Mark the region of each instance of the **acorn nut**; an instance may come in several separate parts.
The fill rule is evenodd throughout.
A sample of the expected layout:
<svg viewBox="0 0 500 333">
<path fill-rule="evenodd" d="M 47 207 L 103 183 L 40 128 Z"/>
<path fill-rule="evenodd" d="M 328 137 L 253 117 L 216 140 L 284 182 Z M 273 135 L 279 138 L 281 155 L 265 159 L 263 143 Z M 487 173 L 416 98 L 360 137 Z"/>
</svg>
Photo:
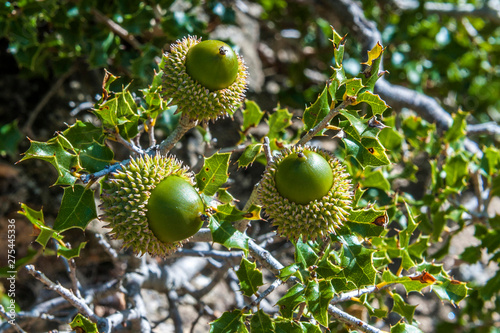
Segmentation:
<svg viewBox="0 0 500 333">
<path fill-rule="evenodd" d="M 129 164 L 110 174 L 103 184 L 103 190 L 101 195 L 102 203 L 101 207 L 103 211 L 102 220 L 109 223 L 110 235 L 116 239 L 123 240 L 123 248 L 131 247 L 134 253 L 141 254 L 148 253 L 154 256 L 165 256 L 175 251 L 202 227 L 205 210 L 204 204 L 194 185 L 193 175 L 175 158 L 156 155 L 152 157 L 145 155 L 132 160 Z"/>
<path fill-rule="evenodd" d="M 352 201 L 352 189 L 350 181 L 344 167 L 339 160 L 326 151 L 306 146 L 296 146 L 282 150 L 267 167 L 258 188 L 258 203 L 263 206 L 266 214 L 277 228 L 278 233 L 295 241 L 301 237 L 305 241 L 323 237 L 335 232 L 335 228 L 339 228 L 347 218 Z"/>
<path fill-rule="evenodd" d="M 223 89 L 231 85 L 235 80 L 238 74 L 238 57 L 230 46 L 223 42 L 216 40 L 206 40 L 195 45 L 188 50 L 186 57 L 186 71 L 191 77 L 207 88 L 212 91 Z"/>
<path fill-rule="evenodd" d="M 163 54 L 159 67 L 162 72 L 162 97 L 173 105 L 177 105 L 177 112 L 181 112 L 193 119 L 201 121 L 213 121 L 220 117 L 232 116 L 235 111 L 240 107 L 244 99 L 248 83 L 248 77 L 247 68 L 242 57 L 237 55 L 230 46 L 220 41 L 214 40 L 203 41 L 193 36 L 188 36 L 170 46 L 170 51 Z"/>
</svg>

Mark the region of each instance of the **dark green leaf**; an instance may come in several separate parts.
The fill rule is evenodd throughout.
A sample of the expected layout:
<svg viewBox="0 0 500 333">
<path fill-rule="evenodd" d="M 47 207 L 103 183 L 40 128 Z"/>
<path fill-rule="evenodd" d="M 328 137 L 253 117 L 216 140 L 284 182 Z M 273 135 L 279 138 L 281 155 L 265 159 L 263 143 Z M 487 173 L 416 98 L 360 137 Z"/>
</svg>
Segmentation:
<svg viewBox="0 0 500 333">
<path fill-rule="evenodd" d="M 356 102 L 352 104 L 355 105 L 363 102 L 367 103 L 371 107 L 373 115 L 382 114 L 388 107 L 388 105 L 381 99 L 379 95 L 374 94 L 370 91 L 366 91 L 361 93 L 357 96 Z"/>
<path fill-rule="evenodd" d="M 309 310 L 312 314 L 315 319 L 323 326 L 328 327 L 329 318 L 328 315 L 328 306 L 334 295 L 334 290 L 330 282 L 323 280 L 318 282 L 317 280 L 312 280 L 307 284 L 306 293 L 305 291 L 306 303 Z"/>
<path fill-rule="evenodd" d="M 300 304 L 305 302 L 305 288 L 304 284 L 298 283 L 288 290 L 286 294 L 276 303 L 279 305 L 281 314 L 285 318 L 292 318 L 294 309 Z"/>
<path fill-rule="evenodd" d="M 210 217 L 209 223 L 209 227 L 211 231 L 212 235 L 213 241 L 219 243 L 223 245 L 228 249 L 237 248 L 248 251 L 248 243 L 249 237 L 234 228 L 230 222 L 221 221 L 222 223 L 217 220 L 213 217 Z"/>
<path fill-rule="evenodd" d="M 311 106 L 306 108 L 303 115 L 304 130 L 307 131 L 313 128 L 328 114 L 330 110 L 328 98 L 328 86 L 325 86 L 322 92 L 317 99 Z M 324 130 L 319 133 L 322 134 Z"/>
<path fill-rule="evenodd" d="M 271 333 L 275 332 L 274 330 L 275 326 L 269 315 L 268 315 L 261 309 L 260 309 L 253 315 L 251 320 L 250 323 L 251 332 L 254 333 Z"/>
<path fill-rule="evenodd" d="M 43 160 L 49 162 L 55 167 L 58 174 L 58 178 L 54 185 L 72 185 L 76 182 L 77 178 L 73 173 L 81 169 L 81 166 L 79 165 L 78 156 L 70 153 L 67 151 L 61 142 L 62 136 L 55 137 L 47 142 L 30 141 L 30 148 L 25 152 L 23 158 L 19 161 L 22 161 L 34 158 Z M 65 145 L 68 142 L 64 141 Z"/>
<path fill-rule="evenodd" d="M 414 326 L 404 323 L 399 323 L 391 327 L 391 333 L 423 333 L 421 330 Z"/>
<path fill-rule="evenodd" d="M 247 333 L 248 331 L 242 321 L 243 315 L 241 310 L 236 310 L 229 312 L 224 312 L 221 317 L 210 323 L 210 333 L 243 333 L 243 332 Z"/>
<path fill-rule="evenodd" d="M 344 267 L 343 272 L 349 281 L 353 282 L 357 288 L 361 288 L 365 286 L 374 284 L 376 275 L 376 271 L 373 265 L 372 257 L 374 250 L 371 250 L 362 246 L 356 235 L 343 235 L 337 237 L 341 242 L 343 246 L 343 253 L 341 257 L 341 267 Z"/>
<path fill-rule="evenodd" d="M 90 189 L 87 189 L 83 186 L 79 185 L 75 185 L 74 188 L 68 187 L 65 188 L 60 209 L 54 224 L 54 230 L 61 232 L 73 228 L 78 228 L 85 230 L 89 222 L 97 217 L 96 208 L 94 198 L 94 191 Z"/>
<path fill-rule="evenodd" d="M 52 238 L 60 240 L 63 238 L 56 231 L 46 225 L 45 223 L 42 209 L 39 211 L 33 210 L 23 203 L 21 203 L 21 209 L 18 213 L 25 216 L 33 225 L 36 230 L 39 230 L 39 233 L 36 239 L 36 241 L 45 248 L 48 242 Z"/>
<path fill-rule="evenodd" d="M 361 184 L 364 188 L 365 187 L 377 188 L 387 192 L 389 192 L 391 188 L 390 189 L 390 184 L 387 178 L 383 175 L 382 170 L 378 169 L 379 170 L 365 170 L 363 179 L 361 180 Z"/>
<path fill-rule="evenodd" d="M 314 265 L 319 257 L 318 257 L 314 251 L 308 243 L 305 243 L 300 239 L 296 242 L 295 247 L 295 261 L 302 264 L 304 269 L 306 269 L 310 266 Z"/>
<path fill-rule="evenodd" d="M 241 290 L 245 296 L 251 296 L 257 292 L 259 287 L 263 284 L 262 272 L 256 268 L 256 263 L 252 263 L 245 258 L 242 258 L 239 268 L 236 273 L 240 282 Z"/>
<path fill-rule="evenodd" d="M 394 304 L 392 310 L 407 319 L 410 324 L 413 323 L 413 317 L 417 306 L 415 305 L 413 306 L 406 303 L 400 295 L 396 293 L 392 293 L 392 297 L 394 301 Z"/>
<path fill-rule="evenodd" d="M 466 133 L 467 122 L 466 119 L 469 113 L 461 111 L 456 112 L 458 113 L 453 114 L 453 122 L 451 127 L 446 131 L 445 137 L 445 142 L 452 143 L 450 142 L 455 142 L 465 137 Z"/>
</svg>

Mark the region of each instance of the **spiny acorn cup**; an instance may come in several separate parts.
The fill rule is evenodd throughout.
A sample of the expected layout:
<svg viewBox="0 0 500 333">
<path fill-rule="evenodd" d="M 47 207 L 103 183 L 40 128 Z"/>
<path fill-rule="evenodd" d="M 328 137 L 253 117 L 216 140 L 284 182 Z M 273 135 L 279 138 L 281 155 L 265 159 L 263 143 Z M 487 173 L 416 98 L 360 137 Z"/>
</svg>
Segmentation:
<svg viewBox="0 0 500 333">
<path fill-rule="evenodd" d="M 342 226 L 347 217 L 352 201 L 352 186 L 344 167 L 339 160 L 326 151 L 306 146 L 296 146 L 282 150 L 267 167 L 258 188 L 258 200 L 265 210 L 265 214 L 269 217 L 277 228 L 278 233 L 290 239 L 296 240 L 302 236 L 302 240 L 314 240 L 336 232 L 335 228 Z"/>
<path fill-rule="evenodd" d="M 247 68 L 242 57 L 237 55 L 228 44 L 215 40 L 202 41 L 194 36 L 187 36 L 170 46 L 170 52 L 164 53 L 159 66 L 163 73 L 162 96 L 178 107 L 178 111 L 188 115 L 192 119 L 203 121 L 215 120 L 220 117 L 232 116 L 235 111 L 240 107 L 244 99 L 247 86 Z"/>
<path fill-rule="evenodd" d="M 102 202 L 101 207 L 104 213 L 100 218 L 104 221 L 109 222 L 110 232 L 113 238 L 123 240 L 123 247 L 131 247 L 134 252 L 138 254 L 148 253 L 154 256 L 165 256 L 175 251 L 201 228 L 204 220 L 205 206 L 199 194 L 193 186 L 194 182 L 192 174 L 175 158 L 158 155 L 151 157 L 146 155 L 132 160 L 129 164 L 110 174 L 103 185 Z"/>
</svg>

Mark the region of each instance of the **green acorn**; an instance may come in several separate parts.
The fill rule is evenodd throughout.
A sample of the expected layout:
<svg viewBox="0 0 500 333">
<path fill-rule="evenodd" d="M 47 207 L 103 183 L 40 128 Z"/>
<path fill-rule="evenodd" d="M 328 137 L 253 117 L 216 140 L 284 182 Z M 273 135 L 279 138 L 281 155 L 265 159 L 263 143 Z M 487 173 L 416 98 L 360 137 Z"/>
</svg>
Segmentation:
<svg viewBox="0 0 500 333">
<path fill-rule="evenodd" d="M 339 228 L 347 218 L 352 201 L 352 187 L 344 167 L 339 160 L 326 151 L 306 146 L 295 146 L 282 150 L 267 167 L 258 188 L 258 200 L 265 210 L 265 214 L 269 217 L 277 228 L 278 233 L 290 239 L 314 240 L 335 232 L 335 228 Z"/>
<path fill-rule="evenodd" d="M 163 89 L 162 93 L 165 99 L 171 100 L 171 104 L 177 105 L 179 111 L 193 119 L 201 121 L 215 120 L 220 117 L 232 116 L 236 109 L 240 107 L 244 99 L 247 86 L 247 80 L 248 74 L 242 57 L 236 55 L 234 51 L 226 44 L 220 41 L 212 40 L 203 41 L 193 36 L 188 36 L 170 46 L 170 52 L 164 53 L 159 67 L 163 72 Z"/>
<path fill-rule="evenodd" d="M 110 232 L 113 238 L 123 240 L 123 247 L 131 247 L 134 253 L 141 254 L 148 253 L 154 256 L 165 256 L 175 251 L 201 228 L 204 220 L 205 206 L 199 194 L 193 186 L 194 182 L 192 174 L 175 158 L 157 155 L 153 157 L 146 155 L 132 160 L 129 164 L 110 174 L 108 178 L 103 185 L 102 202 L 101 207 L 104 213 L 101 217 L 103 221 L 109 222 Z"/>
</svg>

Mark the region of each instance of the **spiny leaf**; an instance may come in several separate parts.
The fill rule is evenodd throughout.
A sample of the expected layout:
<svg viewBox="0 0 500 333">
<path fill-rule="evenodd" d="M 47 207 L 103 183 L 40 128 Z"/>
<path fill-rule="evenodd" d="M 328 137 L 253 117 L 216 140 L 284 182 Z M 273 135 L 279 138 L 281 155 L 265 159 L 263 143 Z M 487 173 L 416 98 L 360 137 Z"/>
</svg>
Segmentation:
<svg viewBox="0 0 500 333">
<path fill-rule="evenodd" d="M 315 252 L 308 243 L 303 242 L 300 238 L 296 243 L 295 246 L 295 262 L 300 263 L 302 264 L 304 269 L 306 269 L 311 266 L 315 264 L 318 258 L 319 258 Z"/>
<path fill-rule="evenodd" d="M 368 53 L 368 57 L 367 61 L 362 63 L 363 64 L 370 66 L 371 66 L 373 61 L 381 56 L 384 50 L 384 49 L 380 43 L 381 42 L 377 42 L 377 43 L 371 50 L 366 53 Z"/>
<path fill-rule="evenodd" d="M 317 99 L 311 106 L 306 108 L 304 112 L 302 120 L 304 124 L 304 130 L 307 131 L 313 128 L 328 114 L 330 110 L 328 98 L 328 85 L 326 85 L 322 92 Z M 319 133 L 319 134 L 323 134 L 324 130 Z"/>
<path fill-rule="evenodd" d="M 466 133 L 467 122 L 466 119 L 469 114 L 465 112 L 459 110 L 457 113 L 453 114 L 453 122 L 451 127 L 446 131 L 445 138 L 445 142 L 451 143 L 459 140 L 465 137 Z"/>
<path fill-rule="evenodd" d="M 344 135 L 342 139 L 345 145 L 347 156 L 353 156 L 364 167 L 369 165 L 376 166 L 389 165 L 390 163 L 384 148 L 376 136 L 380 130 L 377 128 L 372 128 L 367 124 L 369 120 L 362 120 L 355 115 L 347 111 L 341 111 L 340 113 L 348 119 L 340 122 L 340 127 L 343 129 Z"/>
<path fill-rule="evenodd" d="M 96 208 L 94 198 L 94 191 L 77 184 L 74 188 L 68 187 L 65 188 L 60 209 L 58 214 L 54 223 L 54 230 L 61 232 L 73 228 L 78 228 L 85 230 L 89 222 L 97 217 Z"/>
<path fill-rule="evenodd" d="M 25 152 L 23 157 L 19 162 L 34 158 L 43 160 L 49 162 L 55 167 L 58 174 L 58 178 L 54 184 L 55 185 L 72 185 L 76 182 L 77 178 L 74 174 L 75 171 L 81 170 L 77 155 L 68 152 L 60 141 L 61 137 L 59 136 L 46 142 L 31 141 L 29 149 Z"/>
<path fill-rule="evenodd" d="M 210 157 L 205 159 L 203 167 L 200 171 L 196 176 L 197 187 L 205 194 L 211 196 L 215 194 L 218 190 L 222 184 L 226 182 L 228 178 L 228 168 L 230 153 L 216 153 Z"/>
<path fill-rule="evenodd" d="M 244 333 L 242 332 L 249 333 L 242 321 L 243 319 L 243 314 L 241 310 L 235 310 L 230 312 L 224 312 L 221 317 L 210 323 L 210 333 Z"/>
<path fill-rule="evenodd" d="M 392 311 L 396 312 L 402 316 L 407 319 L 410 324 L 413 323 L 413 318 L 415 310 L 417 306 L 415 305 L 411 305 L 407 304 L 399 294 L 393 292 L 392 296 L 394 303 Z"/>
<path fill-rule="evenodd" d="M 292 320 L 288 320 L 281 318 L 276 320 L 275 321 L 275 333 L 320 333 L 322 332 L 321 328 L 317 325 L 307 322 L 303 322 Z"/>
<path fill-rule="evenodd" d="M 268 135 L 269 139 L 281 139 L 284 131 L 287 127 L 291 125 L 292 114 L 286 109 L 282 109 L 279 104 L 274 113 L 270 115 L 268 120 L 269 130 Z"/>
<path fill-rule="evenodd" d="M 357 96 L 358 92 L 364 87 L 362 83 L 362 80 L 357 78 L 352 78 L 354 79 L 350 79 L 345 82 L 346 88 L 343 99 L 346 101 L 347 97 L 352 97 Z"/>
<path fill-rule="evenodd" d="M 259 143 L 255 143 L 247 146 L 238 160 L 238 167 L 246 167 L 254 162 L 255 160 L 262 150 L 263 144 Z"/>
<path fill-rule="evenodd" d="M 42 208 L 38 211 L 32 209 L 25 204 L 21 202 L 21 209 L 18 213 L 25 216 L 33 225 L 35 230 L 39 232 L 37 236 L 36 241 L 45 248 L 48 242 L 52 238 L 60 240 L 63 238 L 56 231 L 46 225 L 45 223 Z"/>
<path fill-rule="evenodd" d="M 366 209 L 351 210 L 347 219 L 346 225 L 348 226 L 350 230 L 355 232 L 364 237 L 379 237 L 383 233 L 388 222 L 388 218 L 386 210 L 378 210 L 373 207 L 370 208 Z"/>
<path fill-rule="evenodd" d="M 346 277 L 355 284 L 357 288 L 361 288 L 365 286 L 374 284 L 376 275 L 376 271 L 373 265 L 372 258 L 374 250 L 371 250 L 362 246 L 356 235 L 350 235 L 342 234 L 344 235 L 335 236 L 342 244 L 341 266 Z"/>
<path fill-rule="evenodd" d="M 260 122 L 265 112 L 261 110 L 257 103 L 253 102 L 255 101 L 246 100 L 245 103 L 245 109 L 243 112 L 243 122 L 242 129 L 240 129 L 244 132 L 248 130 L 249 128 L 257 126 Z"/>
<path fill-rule="evenodd" d="M 421 292 L 421 290 L 433 284 L 435 282 L 431 278 L 427 277 L 423 274 L 418 275 L 413 279 L 407 276 L 405 277 L 398 277 L 390 272 L 389 270 L 385 270 L 382 275 L 382 278 L 385 283 L 397 283 L 403 286 L 407 293 L 414 291 L 417 292 Z"/>
<path fill-rule="evenodd" d="M 306 301 L 304 294 L 306 288 L 302 283 L 298 283 L 288 290 L 286 294 L 276 303 L 280 308 L 280 312 L 284 318 L 292 318 L 294 309 L 300 304 Z"/>
<path fill-rule="evenodd" d="M 69 260 L 70 259 L 75 257 L 79 257 L 81 251 L 85 246 L 88 242 L 81 242 L 78 247 L 74 248 L 69 248 L 61 244 L 59 244 L 59 246 L 57 250 L 57 255 L 59 256 L 60 255 L 64 257 Z"/>
<path fill-rule="evenodd" d="M 273 333 L 275 332 L 274 328 L 275 328 L 274 322 L 271 320 L 270 316 L 265 313 L 262 309 L 259 309 L 252 317 L 250 324 L 251 332 L 254 333 Z"/>
<path fill-rule="evenodd" d="M 213 241 L 219 243 L 223 245 L 228 249 L 237 248 L 248 251 L 248 243 L 249 237 L 234 228 L 230 222 L 226 222 L 224 221 L 220 222 L 213 217 L 210 217 L 209 222 L 209 229 L 211 230 Z"/>
<path fill-rule="evenodd" d="M 363 179 L 361 181 L 362 186 L 365 187 L 377 188 L 382 190 L 388 193 L 391 189 L 390 184 L 386 177 L 384 175 L 381 169 L 377 169 L 379 170 L 365 170 Z"/>
<path fill-rule="evenodd" d="M 71 328 L 77 332 L 92 333 L 98 333 L 98 330 L 96 324 L 92 322 L 87 318 L 81 314 L 77 314 L 71 323 L 69 324 Z M 75 329 L 79 328 L 79 330 Z"/>
<path fill-rule="evenodd" d="M 421 330 L 414 326 L 405 323 L 401 323 L 401 322 L 391 327 L 391 333 L 423 333 Z"/>
<path fill-rule="evenodd" d="M 368 104 L 371 108 L 374 115 L 381 114 L 389 107 L 380 97 L 381 96 L 371 93 L 373 92 L 368 91 L 364 91 L 358 95 L 356 101 L 352 105 L 356 105 L 362 102 L 364 102 Z"/>
<path fill-rule="evenodd" d="M 330 282 L 323 280 L 318 282 L 317 280 L 312 280 L 307 284 L 307 288 L 305 293 L 306 301 L 309 310 L 312 314 L 315 319 L 323 326 L 328 327 L 328 306 L 334 295 L 334 290 Z"/>
<path fill-rule="evenodd" d="M 251 262 L 245 258 L 242 258 L 239 268 L 236 273 L 240 282 L 241 290 L 245 296 L 251 296 L 257 292 L 259 287 L 263 284 L 262 272 L 256 268 L 256 263 Z"/>
</svg>

